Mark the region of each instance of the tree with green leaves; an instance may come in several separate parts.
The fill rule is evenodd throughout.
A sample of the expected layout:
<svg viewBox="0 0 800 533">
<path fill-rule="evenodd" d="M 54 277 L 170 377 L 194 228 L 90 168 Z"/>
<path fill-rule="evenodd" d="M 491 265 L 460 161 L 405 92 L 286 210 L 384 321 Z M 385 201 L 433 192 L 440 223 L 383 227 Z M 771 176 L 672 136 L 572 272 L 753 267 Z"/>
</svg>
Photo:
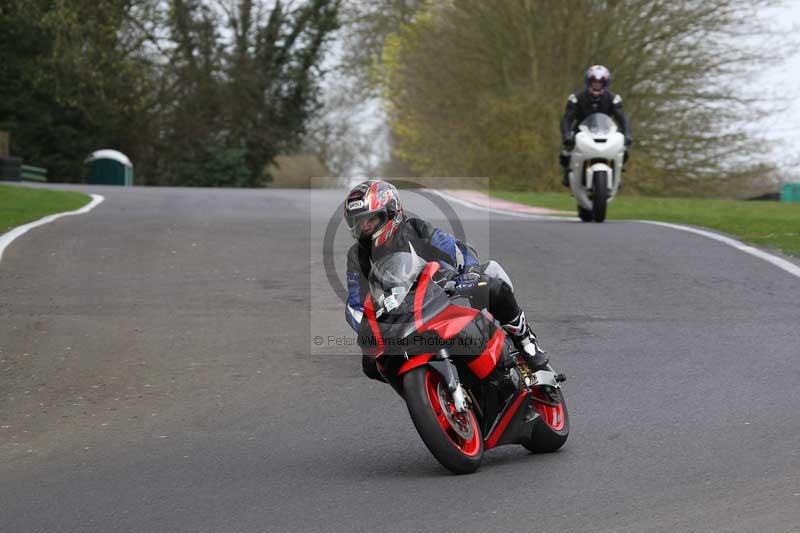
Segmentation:
<svg viewBox="0 0 800 533">
<path fill-rule="evenodd" d="M 420 175 L 473 175 L 493 177 L 495 186 L 506 188 L 559 189 L 557 158 L 559 148 L 558 123 L 569 93 L 580 88 L 583 71 L 591 64 L 609 65 L 614 77 L 612 88 L 623 95 L 636 137 L 626 188 L 654 194 L 709 193 L 742 188 L 764 176 L 767 165 L 752 157 L 759 152 L 757 140 L 742 130 L 747 121 L 757 118 L 763 102 L 740 90 L 742 75 L 780 57 L 780 47 L 755 47 L 772 36 L 758 21 L 758 10 L 773 4 L 772 0 L 714 0 L 674 2 L 670 0 L 510 0 L 488 3 L 477 0 L 428 2 L 384 44 L 381 76 L 398 156 Z"/>
<path fill-rule="evenodd" d="M 132 36 L 128 23 L 134 8 L 133 3 L 110 0 L 91 2 L 58 2 L 50 0 L 9 0 L 0 9 L 0 126 L 12 133 L 12 151 L 33 163 L 50 168 L 52 177 L 75 179 L 81 178 L 83 158 L 98 147 L 133 144 L 145 103 L 142 96 L 147 90 L 147 67 L 141 63 L 138 47 L 125 39 Z"/>
<path fill-rule="evenodd" d="M 341 0 L 308 0 L 297 2 L 246 0 L 93 0 L 7 0 L 0 9 L 0 128 L 11 130 L 15 152 L 31 162 L 48 167 L 55 178 L 81 177 L 83 157 L 97 148 L 116 148 L 128 154 L 136 165 L 138 179 L 147 184 L 261 186 L 270 179 L 265 170 L 277 155 L 298 150 L 309 120 L 319 108 L 319 83 L 323 75 L 320 67 L 331 34 L 336 31 Z"/>
<path fill-rule="evenodd" d="M 171 176 L 171 183 L 181 184 L 243 186 L 261 186 L 271 179 L 264 169 L 279 155 L 292 152 L 299 147 L 308 121 L 318 107 L 319 66 L 330 34 L 337 28 L 339 0 L 313 0 L 291 8 L 278 1 L 268 10 L 261 2 L 243 0 L 233 3 L 208 4 L 199 0 L 172 0 L 169 13 L 170 70 L 168 75 L 174 78 L 162 100 L 173 103 L 164 113 L 163 140 L 157 175 Z"/>
</svg>

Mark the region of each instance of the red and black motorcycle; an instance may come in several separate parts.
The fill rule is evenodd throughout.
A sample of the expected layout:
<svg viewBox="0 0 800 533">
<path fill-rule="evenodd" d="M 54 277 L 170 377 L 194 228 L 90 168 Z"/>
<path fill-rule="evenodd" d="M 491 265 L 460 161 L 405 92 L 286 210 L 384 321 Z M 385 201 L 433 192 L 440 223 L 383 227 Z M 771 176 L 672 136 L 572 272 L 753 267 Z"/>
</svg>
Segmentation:
<svg viewBox="0 0 800 533">
<path fill-rule="evenodd" d="M 411 252 L 394 252 L 373 263 L 369 281 L 370 292 L 366 299 L 359 344 L 367 355 L 375 358 L 378 370 L 387 382 L 405 399 L 412 420 L 424 443 L 441 464 L 456 474 L 472 473 L 479 467 L 484 451 L 503 445 L 518 444 L 533 452 L 552 452 L 564 445 L 569 433 L 568 414 L 560 384 L 565 379 L 550 368 L 533 372 L 514 348 L 504 331 L 487 311 L 473 308 L 469 297 L 451 290 L 439 263 L 423 261 L 411 248 Z"/>
</svg>

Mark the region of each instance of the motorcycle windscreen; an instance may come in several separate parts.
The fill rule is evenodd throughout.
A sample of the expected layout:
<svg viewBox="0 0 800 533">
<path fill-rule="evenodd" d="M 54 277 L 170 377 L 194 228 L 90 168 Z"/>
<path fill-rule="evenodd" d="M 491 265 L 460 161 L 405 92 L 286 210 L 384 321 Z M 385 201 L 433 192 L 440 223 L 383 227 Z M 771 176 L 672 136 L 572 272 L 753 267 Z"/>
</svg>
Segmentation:
<svg viewBox="0 0 800 533">
<path fill-rule="evenodd" d="M 579 126 L 579 130 L 588 133 L 594 137 L 606 137 L 618 131 L 618 127 L 611 117 L 602 113 L 594 113 L 585 118 Z"/>
<path fill-rule="evenodd" d="M 409 243 L 409 251 L 400 251 L 385 255 L 372 264 L 368 282 L 369 290 L 375 304 L 377 317 L 384 314 L 401 314 L 405 312 L 405 307 L 406 298 L 420 274 L 427 264 L 425 260 L 419 257 Z"/>
<path fill-rule="evenodd" d="M 450 301 L 443 289 L 433 282 L 429 281 L 413 285 L 399 306 L 391 311 L 384 311 L 376 316 L 376 324 L 384 340 L 386 353 L 405 353 L 409 355 L 436 352 L 439 348 L 426 341 L 425 326 L 431 318 L 437 315 L 450 306 Z"/>
<path fill-rule="evenodd" d="M 373 310 L 369 313 L 374 323 L 367 336 L 361 336 L 360 344 L 370 346 L 376 342 L 372 337 L 376 338 L 386 353 L 418 353 L 412 343 L 418 324 L 415 316 L 416 294 L 420 289 L 416 283 L 428 263 L 417 255 L 411 244 L 408 251 L 393 252 L 380 258 L 372 264 L 369 279 L 369 296 Z M 424 294 L 422 307 L 426 312 L 437 311 L 447 306 L 448 300 L 443 291 L 426 277 L 422 276 L 426 281 L 421 289 Z"/>
</svg>

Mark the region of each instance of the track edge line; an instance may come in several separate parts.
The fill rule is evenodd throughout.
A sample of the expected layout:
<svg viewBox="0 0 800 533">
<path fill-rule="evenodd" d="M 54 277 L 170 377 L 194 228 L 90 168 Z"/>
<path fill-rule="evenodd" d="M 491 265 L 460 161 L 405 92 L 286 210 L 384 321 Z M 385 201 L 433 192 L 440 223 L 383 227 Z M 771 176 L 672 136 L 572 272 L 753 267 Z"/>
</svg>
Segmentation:
<svg viewBox="0 0 800 533">
<path fill-rule="evenodd" d="M 3 254 L 6 248 L 17 239 L 32 229 L 49 223 L 66 216 L 73 216 L 87 213 L 105 200 L 104 196 L 97 194 L 90 194 L 91 200 L 88 204 L 76 210 L 47 215 L 32 222 L 13 228 L 4 234 L 0 234 L 0 263 L 2 260 Z"/>
</svg>

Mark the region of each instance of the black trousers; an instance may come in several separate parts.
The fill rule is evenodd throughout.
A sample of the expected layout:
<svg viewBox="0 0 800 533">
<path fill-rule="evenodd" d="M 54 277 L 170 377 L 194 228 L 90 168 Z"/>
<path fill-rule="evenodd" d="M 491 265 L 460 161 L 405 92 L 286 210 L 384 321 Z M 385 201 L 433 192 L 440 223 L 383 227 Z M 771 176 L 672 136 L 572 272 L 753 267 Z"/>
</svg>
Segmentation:
<svg viewBox="0 0 800 533">
<path fill-rule="evenodd" d="M 506 282 L 499 278 L 491 278 L 481 277 L 487 284 L 475 288 L 470 295 L 473 308 L 480 309 L 486 308 L 501 324 L 509 324 L 519 317 L 521 311 L 511 286 Z"/>
</svg>

